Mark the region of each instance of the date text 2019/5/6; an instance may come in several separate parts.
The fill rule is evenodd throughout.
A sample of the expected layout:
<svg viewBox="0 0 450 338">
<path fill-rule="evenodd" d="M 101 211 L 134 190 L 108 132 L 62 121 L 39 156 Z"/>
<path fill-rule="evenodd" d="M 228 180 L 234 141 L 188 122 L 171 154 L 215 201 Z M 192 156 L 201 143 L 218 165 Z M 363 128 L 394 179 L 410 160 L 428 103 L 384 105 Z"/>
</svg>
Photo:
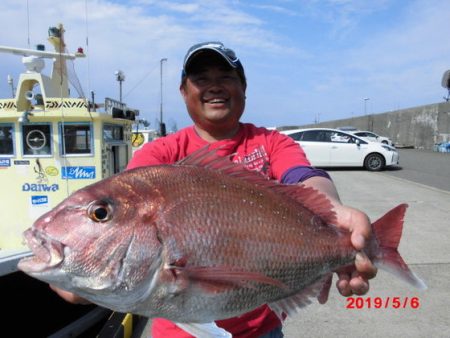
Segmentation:
<svg viewBox="0 0 450 338">
<path fill-rule="evenodd" d="M 346 300 L 346 308 L 349 309 L 404 309 L 408 308 L 413 309 L 417 309 L 421 306 L 419 297 L 403 297 L 396 296 L 392 297 L 348 297 Z"/>
</svg>

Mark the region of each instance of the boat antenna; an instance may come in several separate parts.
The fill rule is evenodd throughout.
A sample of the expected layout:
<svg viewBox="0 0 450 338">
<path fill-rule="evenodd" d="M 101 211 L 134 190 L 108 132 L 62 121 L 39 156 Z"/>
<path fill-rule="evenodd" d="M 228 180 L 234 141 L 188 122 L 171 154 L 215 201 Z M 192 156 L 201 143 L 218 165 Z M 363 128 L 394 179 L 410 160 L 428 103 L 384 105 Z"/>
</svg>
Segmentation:
<svg viewBox="0 0 450 338">
<path fill-rule="evenodd" d="M 27 0 L 27 30 L 28 38 L 27 40 L 28 44 L 28 48 L 30 48 L 30 24 L 29 7 L 29 1 Z"/>
<path fill-rule="evenodd" d="M 85 0 L 85 17 L 86 37 L 86 53 L 88 56 L 86 62 L 87 60 L 87 85 L 88 93 L 90 90 L 90 70 L 89 51 L 89 39 L 88 41 L 89 34 L 89 30 L 88 9 L 88 5 L 87 0 Z"/>
<path fill-rule="evenodd" d="M 59 24 L 55 30 L 49 28 L 49 32 L 50 33 L 59 39 L 56 40 L 58 44 L 54 46 L 60 54 L 59 61 L 59 66 L 55 62 L 54 67 L 58 68 L 58 72 L 60 77 L 60 88 L 61 122 L 61 132 L 62 148 L 64 152 L 64 155 L 66 155 L 65 133 L 65 112 L 64 99 L 63 88 L 64 76 L 68 77 L 67 66 L 66 60 L 61 57 L 62 52 L 65 51 L 64 33 L 65 31 L 62 24 Z M 67 174 L 65 178 L 66 197 L 70 195 L 70 191 L 69 184 Z M 68 161 L 67 156 L 63 156 L 63 163 L 64 167 L 68 167 Z M 69 85 L 66 83 L 67 87 Z M 66 81 L 68 80 L 66 77 Z"/>
</svg>

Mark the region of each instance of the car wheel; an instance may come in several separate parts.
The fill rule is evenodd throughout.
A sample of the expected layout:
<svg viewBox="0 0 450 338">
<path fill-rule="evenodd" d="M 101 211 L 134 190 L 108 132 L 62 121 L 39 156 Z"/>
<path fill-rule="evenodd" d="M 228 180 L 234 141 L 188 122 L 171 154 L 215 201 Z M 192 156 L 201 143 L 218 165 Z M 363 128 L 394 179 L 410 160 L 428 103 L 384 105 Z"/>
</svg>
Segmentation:
<svg viewBox="0 0 450 338">
<path fill-rule="evenodd" d="M 384 140 L 380 143 L 382 143 L 387 145 L 388 143 L 388 141 Z"/>
<path fill-rule="evenodd" d="M 368 155 L 365 159 L 364 163 L 364 167 L 369 171 L 379 171 L 383 169 L 385 165 L 385 161 L 384 157 L 380 154 L 374 153 Z"/>
</svg>

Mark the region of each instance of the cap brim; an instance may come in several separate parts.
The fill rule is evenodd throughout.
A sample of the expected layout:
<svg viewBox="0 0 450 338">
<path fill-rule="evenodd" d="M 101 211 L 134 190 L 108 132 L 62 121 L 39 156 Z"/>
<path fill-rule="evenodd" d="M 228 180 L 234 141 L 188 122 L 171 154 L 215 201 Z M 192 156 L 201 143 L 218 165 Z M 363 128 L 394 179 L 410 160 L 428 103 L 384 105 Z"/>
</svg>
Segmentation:
<svg viewBox="0 0 450 338">
<path fill-rule="evenodd" d="M 183 67 L 184 71 L 185 70 L 193 60 L 200 55 L 202 51 L 211 51 L 216 53 L 222 57 L 231 67 L 235 69 L 239 67 L 239 61 L 238 59 L 234 60 L 234 61 L 229 58 L 225 53 L 218 49 L 213 47 L 212 47 L 203 46 L 190 52 L 188 56 L 186 58 Z"/>
</svg>

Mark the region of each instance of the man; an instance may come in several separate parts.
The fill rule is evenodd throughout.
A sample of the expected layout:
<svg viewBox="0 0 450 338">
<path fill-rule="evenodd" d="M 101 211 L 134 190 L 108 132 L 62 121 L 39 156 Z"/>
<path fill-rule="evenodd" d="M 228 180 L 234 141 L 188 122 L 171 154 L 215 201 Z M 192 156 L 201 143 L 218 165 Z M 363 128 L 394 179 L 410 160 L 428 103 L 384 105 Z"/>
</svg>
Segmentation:
<svg viewBox="0 0 450 338">
<path fill-rule="evenodd" d="M 242 162 L 248 169 L 257 171 L 269 178 L 277 180 L 285 184 L 302 184 L 313 187 L 327 195 L 332 202 L 338 219 L 337 225 L 352 232 L 351 240 L 356 249 L 362 249 L 366 240 L 370 235 L 370 224 L 366 215 L 358 210 L 341 205 L 335 186 L 326 172 L 311 167 L 303 151 L 292 139 L 277 132 L 239 122 L 245 107 L 246 78 L 241 62 L 232 51 L 219 42 L 209 42 L 191 46 L 184 60 L 180 91 L 194 125 L 178 132 L 146 144 L 134 156 L 128 165 L 128 169 L 142 166 L 176 162 L 195 151 L 209 144 L 211 148 L 219 148 L 219 155 L 233 155 L 233 161 Z M 246 314 L 217 322 L 219 326 L 232 333 L 234 337 L 282 337 L 280 319 L 266 306 L 262 306 Z M 375 277 L 376 269 L 367 258 L 360 252 L 355 261 L 356 270 L 349 272 L 340 272 L 337 287 L 342 295 L 363 294 L 368 291 L 368 279 Z M 192 337 L 170 321 L 158 318 L 153 320 L 152 337 Z M 79 301 L 77 297 L 60 290 L 55 290 L 68 301 Z"/>
</svg>

